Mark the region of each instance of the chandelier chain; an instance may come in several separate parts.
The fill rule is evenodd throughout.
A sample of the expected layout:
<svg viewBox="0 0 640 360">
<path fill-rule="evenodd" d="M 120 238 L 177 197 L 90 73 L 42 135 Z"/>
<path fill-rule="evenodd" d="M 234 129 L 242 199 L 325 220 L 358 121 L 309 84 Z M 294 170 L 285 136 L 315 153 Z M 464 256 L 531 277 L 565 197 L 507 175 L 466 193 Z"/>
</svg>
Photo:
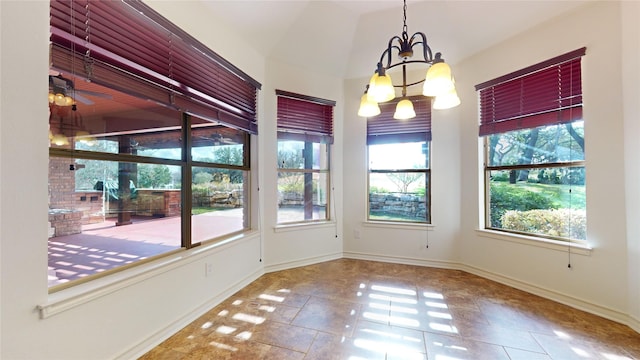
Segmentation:
<svg viewBox="0 0 640 360">
<path fill-rule="evenodd" d="M 403 33 L 407 33 L 408 32 L 408 28 L 406 23 L 407 21 L 407 17 L 406 13 L 407 11 L 407 7 L 406 0 L 404 0 L 403 13 Z"/>
</svg>

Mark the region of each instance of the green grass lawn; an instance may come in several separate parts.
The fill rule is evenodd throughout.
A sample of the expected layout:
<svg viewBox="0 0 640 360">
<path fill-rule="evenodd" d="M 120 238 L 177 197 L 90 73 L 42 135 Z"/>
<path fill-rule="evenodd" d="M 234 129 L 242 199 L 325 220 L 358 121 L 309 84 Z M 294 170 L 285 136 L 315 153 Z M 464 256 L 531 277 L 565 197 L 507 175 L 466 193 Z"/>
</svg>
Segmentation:
<svg viewBox="0 0 640 360">
<path fill-rule="evenodd" d="M 530 192 L 537 193 L 553 202 L 559 208 L 586 209 L 586 204 L 585 185 L 544 184 L 519 182 L 516 184 L 500 183 L 509 186 L 513 186 L 519 188 L 524 193 Z"/>
</svg>

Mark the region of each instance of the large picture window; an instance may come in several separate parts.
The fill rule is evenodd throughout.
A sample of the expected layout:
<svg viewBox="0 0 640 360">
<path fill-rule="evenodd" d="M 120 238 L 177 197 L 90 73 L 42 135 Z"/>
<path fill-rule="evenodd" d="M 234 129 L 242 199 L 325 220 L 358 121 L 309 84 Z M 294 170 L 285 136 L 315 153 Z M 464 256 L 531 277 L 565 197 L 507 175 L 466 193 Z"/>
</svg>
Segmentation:
<svg viewBox="0 0 640 360">
<path fill-rule="evenodd" d="M 330 145 L 333 141 L 333 107 L 336 102 L 277 90 L 276 94 L 278 98 L 278 165 L 278 205 L 277 220 L 278 224 L 297 223 L 329 220 L 330 194 Z"/>
<path fill-rule="evenodd" d="M 261 85 L 139 1 L 96 2 L 83 0 L 55 1 L 51 2 L 51 63 L 49 81 L 49 288 L 54 291 L 168 254 L 225 238 L 249 229 L 250 135 L 257 134 L 256 111 L 256 93 Z"/>
<path fill-rule="evenodd" d="M 581 58 L 585 52 L 583 48 L 497 79 L 478 85 L 481 115 L 480 134 L 484 142 L 484 175 L 486 200 L 485 207 L 485 228 L 561 240 L 586 240 L 586 217 L 584 121 L 582 117 Z"/>
<path fill-rule="evenodd" d="M 368 183 L 368 219 L 378 221 L 431 223 L 430 204 L 430 178 L 431 104 L 429 99 L 422 97 L 411 97 L 416 113 L 416 118 L 408 120 L 399 120 L 393 119 L 396 101 L 380 105 L 381 113 L 375 117 L 367 120 L 367 137 L 369 170 Z"/>
</svg>

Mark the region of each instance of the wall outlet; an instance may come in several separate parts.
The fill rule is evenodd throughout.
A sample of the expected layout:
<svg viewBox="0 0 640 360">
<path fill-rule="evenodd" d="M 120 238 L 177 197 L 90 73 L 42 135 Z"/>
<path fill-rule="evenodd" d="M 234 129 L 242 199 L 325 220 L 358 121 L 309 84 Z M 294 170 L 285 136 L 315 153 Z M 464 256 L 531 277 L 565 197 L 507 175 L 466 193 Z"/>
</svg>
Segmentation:
<svg viewBox="0 0 640 360">
<path fill-rule="evenodd" d="M 360 239 L 360 230 L 356 229 L 354 229 L 353 234 L 354 238 L 356 239 Z"/>
<path fill-rule="evenodd" d="M 206 263 L 205 264 L 205 277 L 207 277 L 211 275 L 213 271 L 213 263 L 208 262 Z"/>
</svg>

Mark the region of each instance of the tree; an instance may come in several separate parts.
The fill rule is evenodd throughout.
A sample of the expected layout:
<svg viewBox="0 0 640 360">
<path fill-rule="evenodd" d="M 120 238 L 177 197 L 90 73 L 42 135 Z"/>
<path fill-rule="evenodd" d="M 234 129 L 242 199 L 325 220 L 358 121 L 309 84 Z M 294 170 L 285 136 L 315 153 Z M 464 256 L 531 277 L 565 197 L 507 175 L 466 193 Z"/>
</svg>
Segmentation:
<svg viewBox="0 0 640 360">
<path fill-rule="evenodd" d="M 387 177 L 396 185 L 399 191 L 403 193 L 407 193 L 410 185 L 424 177 L 422 173 L 415 173 L 403 172 L 401 173 L 386 173 Z"/>
<path fill-rule="evenodd" d="M 211 162 L 231 165 L 242 165 L 244 161 L 242 146 L 236 145 L 226 145 L 224 146 L 218 146 L 214 148 L 214 158 Z M 242 171 L 226 169 L 213 169 L 209 172 L 217 179 L 228 178 L 230 183 L 241 184 L 244 180 Z"/>
<path fill-rule="evenodd" d="M 301 149 L 288 149 L 286 150 L 282 149 L 278 151 L 278 165 L 280 169 L 299 169 L 304 163 L 303 153 Z M 302 193 L 304 185 L 304 176 L 300 173 L 287 173 L 279 172 L 279 186 L 281 191 L 288 192 L 298 192 Z"/>
<path fill-rule="evenodd" d="M 194 175 L 194 181 L 193 179 L 194 184 L 205 184 L 211 182 L 213 179 L 213 175 L 209 173 L 205 172 L 199 172 L 195 174 Z"/>
<path fill-rule="evenodd" d="M 539 128 L 533 128 L 526 137 L 526 145 L 523 151 L 523 153 L 519 160 L 518 164 L 531 164 L 538 139 L 539 132 Z M 521 170 L 517 181 L 527 181 L 529 173 L 529 170 Z"/>
<path fill-rule="evenodd" d="M 169 168 L 167 165 L 153 164 L 138 164 L 137 170 L 138 174 L 138 184 L 136 184 L 138 188 L 160 188 L 166 185 L 171 184 L 171 173 Z"/>
</svg>

